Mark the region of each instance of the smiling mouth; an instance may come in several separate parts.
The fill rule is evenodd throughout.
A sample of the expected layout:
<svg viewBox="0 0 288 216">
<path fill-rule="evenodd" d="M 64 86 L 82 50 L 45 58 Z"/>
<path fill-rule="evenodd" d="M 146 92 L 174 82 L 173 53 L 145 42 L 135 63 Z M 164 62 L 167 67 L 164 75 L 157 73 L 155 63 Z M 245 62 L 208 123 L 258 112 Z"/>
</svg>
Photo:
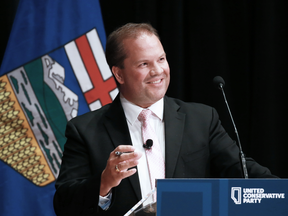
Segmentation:
<svg viewBox="0 0 288 216">
<path fill-rule="evenodd" d="M 152 84 L 157 84 L 161 82 L 163 80 L 161 79 L 151 82 L 148 82 Z"/>
</svg>

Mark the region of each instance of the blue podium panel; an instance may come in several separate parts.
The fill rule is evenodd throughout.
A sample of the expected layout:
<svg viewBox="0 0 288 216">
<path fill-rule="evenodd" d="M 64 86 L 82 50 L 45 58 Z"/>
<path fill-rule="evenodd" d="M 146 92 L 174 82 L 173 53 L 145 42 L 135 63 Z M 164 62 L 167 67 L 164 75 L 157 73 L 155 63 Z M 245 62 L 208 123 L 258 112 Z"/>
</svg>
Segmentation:
<svg viewBox="0 0 288 216">
<path fill-rule="evenodd" d="M 252 216 L 258 215 L 265 216 L 288 216 L 288 201 L 286 197 L 288 194 L 288 180 L 284 179 L 162 179 L 157 181 L 157 216 L 173 216 L 177 215 L 186 216 Z"/>
</svg>

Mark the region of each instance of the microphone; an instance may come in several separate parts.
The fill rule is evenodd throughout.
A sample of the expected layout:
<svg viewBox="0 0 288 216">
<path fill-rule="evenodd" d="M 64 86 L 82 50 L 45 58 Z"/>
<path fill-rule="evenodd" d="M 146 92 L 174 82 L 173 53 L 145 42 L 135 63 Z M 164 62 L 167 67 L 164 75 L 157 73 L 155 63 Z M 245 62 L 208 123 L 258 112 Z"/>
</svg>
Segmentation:
<svg viewBox="0 0 288 216">
<path fill-rule="evenodd" d="M 143 146 L 144 148 L 149 150 L 149 148 L 150 150 L 153 145 L 153 140 L 151 139 L 147 139 L 146 144 L 144 142 Z"/>
<path fill-rule="evenodd" d="M 225 82 L 224 79 L 220 76 L 216 76 L 215 78 L 214 76 L 213 82 L 216 88 L 220 89 L 220 90 L 225 86 Z"/>
<path fill-rule="evenodd" d="M 239 154 L 240 158 L 241 166 L 244 178 L 247 179 L 248 179 L 248 173 L 246 164 L 246 160 L 244 154 L 242 150 L 242 148 L 239 136 L 231 111 L 228 103 L 226 97 L 224 90 L 225 82 L 223 78 L 219 76 L 215 76 L 217 77 L 214 77 L 213 82 L 216 87 L 220 89 L 223 95 L 224 100 L 230 116 L 230 118 L 232 122 L 237 139 L 238 143 L 238 145 L 240 152 Z"/>
</svg>

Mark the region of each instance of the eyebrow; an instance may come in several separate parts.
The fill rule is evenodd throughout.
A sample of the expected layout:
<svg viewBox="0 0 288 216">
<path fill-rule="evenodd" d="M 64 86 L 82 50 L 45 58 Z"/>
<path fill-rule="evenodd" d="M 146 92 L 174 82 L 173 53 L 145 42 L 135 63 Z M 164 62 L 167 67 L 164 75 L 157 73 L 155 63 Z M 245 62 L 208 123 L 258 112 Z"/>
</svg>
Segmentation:
<svg viewBox="0 0 288 216">
<path fill-rule="evenodd" d="M 134 62 L 136 63 L 134 64 L 138 64 L 142 62 L 149 61 L 146 59 L 142 59 Z M 166 53 L 165 52 L 161 54 L 158 58 L 160 58 L 164 56 L 166 57 Z"/>
</svg>

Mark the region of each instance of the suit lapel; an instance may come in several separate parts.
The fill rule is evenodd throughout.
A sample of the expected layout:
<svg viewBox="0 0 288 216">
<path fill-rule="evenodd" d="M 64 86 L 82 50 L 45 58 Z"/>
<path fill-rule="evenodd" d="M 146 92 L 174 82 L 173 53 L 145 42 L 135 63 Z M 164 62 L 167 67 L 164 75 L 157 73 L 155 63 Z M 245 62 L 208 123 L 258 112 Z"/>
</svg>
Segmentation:
<svg viewBox="0 0 288 216">
<path fill-rule="evenodd" d="M 127 123 L 126 119 L 120 100 L 119 93 L 118 95 L 112 103 L 107 113 L 106 114 L 106 119 L 105 123 L 104 123 L 107 129 L 109 135 L 115 148 L 120 145 L 132 145 L 132 143 Z M 138 174 L 139 173 L 135 172 L 137 173 L 129 177 L 129 179 L 138 199 L 140 200 L 141 198 L 141 192 Z"/>
<path fill-rule="evenodd" d="M 171 99 L 165 96 L 164 99 L 164 110 L 165 132 L 165 156 L 166 178 L 172 178 L 176 165 L 182 141 L 185 119 L 185 114 L 178 112 L 180 107 Z M 115 148 L 120 145 L 126 144 L 128 145 L 132 145 L 131 139 L 125 115 L 121 104 L 119 94 L 113 102 L 109 110 L 106 114 L 106 118 L 105 125 L 107 129 L 109 135 Z M 138 173 L 134 174 L 129 179 L 138 199 L 141 200 L 141 191 L 139 181 Z"/>
<path fill-rule="evenodd" d="M 164 111 L 165 133 L 165 162 L 166 178 L 172 178 L 176 165 L 178 158 L 181 145 L 183 136 L 184 125 L 185 121 L 185 114 L 183 113 L 178 112 L 179 108 L 180 108 L 178 104 L 177 104 L 171 99 L 165 96 L 164 101 Z"/>
</svg>

